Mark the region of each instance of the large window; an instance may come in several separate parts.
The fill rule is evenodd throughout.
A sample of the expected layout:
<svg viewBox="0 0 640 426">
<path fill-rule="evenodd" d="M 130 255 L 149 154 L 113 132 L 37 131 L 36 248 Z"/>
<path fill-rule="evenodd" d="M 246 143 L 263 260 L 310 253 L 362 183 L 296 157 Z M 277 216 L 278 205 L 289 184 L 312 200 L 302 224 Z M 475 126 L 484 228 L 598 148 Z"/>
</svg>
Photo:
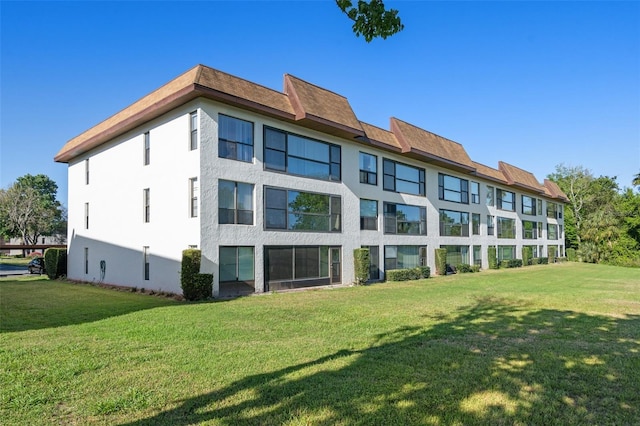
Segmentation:
<svg viewBox="0 0 640 426">
<path fill-rule="evenodd" d="M 254 281 L 254 247 L 241 247 L 231 246 L 229 247 L 220 247 L 219 262 L 219 276 L 220 282 L 234 282 L 239 281 L 243 282 Z"/>
<path fill-rule="evenodd" d="M 400 246 L 390 245 L 384 247 L 385 257 L 384 266 L 385 264 L 385 271 L 397 269 L 402 269 L 413 268 L 426 265 L 427 259 L 427 250 L 425 246 L 412 246 L 404 245 Z"/>
<path fill-rule="evenodd" d="M 218 188 L 219 210 L 219 224 L 238 224 L 253 225 L 253 191 L 254 185 L 250 184 L 223 180 L 219 180 Z"/>
<path fill-rule="evenodd" d="M 190 200 L 189 209 L 189 213 L 190 217 L 198 217 L 198 208 L 199 206 L 198 201 L 199 195 L 198 178 L 194 177 L 189 179 L 189 196 Z"/>
<path fill-rule="evenodd" d="M 547 239 L 552 240 L 557 240 L 558 238 L 558 225 L 554 224 L 547 224 Z"/>
<path fill-rule="evenodd" d="M 370 267 L 369 268 L 369 280 L 380 280 L 379 257 L 379 246 L 361 246 L 369 250 Z"/>
<path fill-rule="evenodd" d="M 512 192 L 500 189 L 497 189 L 497 208 L 502 210 L 511 211 L 515 211 L 515 194 Z"/>
<path fill-rule="evenodd" d="M 547 202 L 547 217 L 550 218 L 554 218 L 558 219 L 562 218 L 561 207 L 561 206 L 555 203 L 549 202 Z"/>
<path fill-rule="evenodd" d="M 522 213 L 527 215 L 531 215 L 535 216 L 537 211 L 537 204 L 536 199 L 528 196 L 522 195 Z"/>
<path fill-rule="evenodd" d="M 383 159 L 383 190 L 425 196 L 425 170 L 423 169 L 396 162 L 388 159 Z"/>
<path fill-rule="evenodd" d="M 377 230 L 378 216 L 378 203 L 376 200 L 372 200 L 360 199 L 360 230 Z"/>
<path fill-rule="evenodd" d="M 361 152 L 359 154 L 360 182 L 363 183 L 373 185 L 377 185 L 377 156 Z"/>
<path fill-rule="evenodd" d="M 442 245 L 439 247 L 447 250 L 446 255 L 446 264 L 453 266 L 457 266 L 461 264 L 470 264 L 469 255 L 469 247 L 460 245 Z"/>
<path fill-rule="evenodd" d="M 272 128 L 264 127 L 264 167 L 268 170 L 280 171 L 295 175 L 325 180 L 341 181 L 341 147 L 336 145 L 311 139 Z"/>
<path fill-rule="evenodd" d="M 498 246 L 497 249 L 497 255 L 498 261 L 516 259 L 516 246 Z"/>
<path fill-rule="evenodd" d="M 466 204 L 469 204 L 469 192 L 468 188 L 469 184 L 468 180 L 463 179 L 439 173 L 438 177 L 439 187 L 439 199 L 449 201 Z"/>
<path fill-rule="evenodd" d="M 323 246 L 279 246 L 277 247 L 265 247 L 265 275 L 268 288 L 265 290 L 273 290 L 289 288 L 307 287 L 339 282 L 335 279 L 340 277 L 340 248 Z"/>
<path fill-rule="evenodd" d="M 531 221 L 527 221 L 523 220 L 522 223 L 522 234 L 523 239 L 536 239 L 537 237 L 537 222 Z"/>
<path fill-rule="evenodd" d="M 389 203 L 384 202 L 384 232 L 388 234 L 426 235 L 426 207 Z"/>
<path fill-rule="evenodd" d="M 265 188 L 265 229 L 272 229 L 325 232 L 341 232 L 341 197 L 324 194 L 303 192 L 278 188 Z"/>
<path fill-rule="evenodd" d="M 253 162 L 253 143 L 254 138 L 253 123 L 243 120 L 220 114 L 219 113 L 218 126 L 218 154 L 220 158 L 224 158 L 247 162 Z"/>
<path fill-rule="evenodd" d="M 501 217 L 497 217 L 497 238 L 515 238 L 515 219 Z"/>
<path fill-rule="evenodd" d="M 195 150 L 198 146 L 198 115 L 197 111 L 195 111 L 190 113 L 190 150 Z"/>
<path fill-rule="evenodd" d="M 479 235 L 480 233 L 480 220 L 481 215 L 473 212 L 472 217 L 472 234 L 475 235 Z"/>
<path fill-rule="evenodd" d="M 469 213 L 463 212 L 444 210 L 440 210 L 440 236 L 469 236 Z"/>
</svg>

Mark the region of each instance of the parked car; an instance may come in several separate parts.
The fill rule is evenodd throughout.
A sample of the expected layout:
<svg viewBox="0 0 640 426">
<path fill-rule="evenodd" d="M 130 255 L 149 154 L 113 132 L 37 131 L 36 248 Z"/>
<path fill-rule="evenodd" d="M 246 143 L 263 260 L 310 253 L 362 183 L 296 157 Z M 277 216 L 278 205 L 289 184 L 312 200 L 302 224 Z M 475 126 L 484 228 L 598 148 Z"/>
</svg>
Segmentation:
<svg viewBox="0 0 640 426">
<path fill-rule="evenodd" d="M 30 274 L 34 274 L 36 273 L 41 274 L 45 273 L 45 265 L 44 258 L 42 257 L 38 257 L 33 259 L 29 262 L 27 267 Z"/>
</svg>

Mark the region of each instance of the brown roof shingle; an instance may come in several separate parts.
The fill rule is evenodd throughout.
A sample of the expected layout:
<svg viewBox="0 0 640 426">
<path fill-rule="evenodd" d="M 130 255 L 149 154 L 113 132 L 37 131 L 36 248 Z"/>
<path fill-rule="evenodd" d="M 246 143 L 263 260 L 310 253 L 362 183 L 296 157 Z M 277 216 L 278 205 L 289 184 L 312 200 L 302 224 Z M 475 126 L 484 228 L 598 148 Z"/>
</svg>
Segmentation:
<svg viewBox="0 0 640 426">
<path fill-rule="evenodd" d="M 372 144 L 385 148 L 389 148 L 400 153 L 402 149 L 402 147 L 393 133 L 387 130 L 368 124 L 369 123 L 360 122 L 361 127 L 364 131 L 367 138 Z"/>
<path fill-rule="evenodd" d="M 544 193 L 544 188 L 538 181 L 533 174 L 517 167 L 501 161 L 498 164 L 500 170 L 504 175 L 510 185 L 516 186 L 528 190 L 536 192 L 541 194 Z"/>
<path fill-rule="evenodd" d="M 475 171 L 473 163 L 462 145 L 458 143 L 445 138 L 400 120 L 392 117 L 391 120 L 391 130 L 397 138 L 405 153 L 417 153 L 424 157 L 426 162 L 432 162 L 468 171 Z"/>
<path fill-rule="evenodd" d="M 545 192 L 550 196 L 554 198 L 559 199 L 563 201 L 568 202 L 569 200 L 567 196 L 560 188 L 556 183 L 548 179 L 544 179 L 544 184 Z"/>
<path fill-rule="evenodd" d="M 508 183 L 503 173 L 499 170 L 490 167 L 480 163 L 474 162 L 473 163 L 476 170 L 475 174 L 481 177 L 487 178 L 498 182 L 506 184 Z"/>
</svg>

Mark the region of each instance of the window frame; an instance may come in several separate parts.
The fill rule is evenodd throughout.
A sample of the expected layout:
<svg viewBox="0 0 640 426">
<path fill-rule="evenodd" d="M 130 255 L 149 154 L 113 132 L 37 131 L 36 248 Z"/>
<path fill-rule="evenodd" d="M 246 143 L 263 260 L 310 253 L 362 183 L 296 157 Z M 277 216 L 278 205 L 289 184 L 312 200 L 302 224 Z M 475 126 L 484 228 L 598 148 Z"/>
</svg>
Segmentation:
<svg viewBox="0 0 640 426">
<path fill-rule="evenodd" d="M 255 246 L 219 246 L 219 265 L 218 276 L 221 284 L 228 283 L 244 283 L 253 284 L 255 281 Z M 222 256 L 223 249 L 231 249 L 235 251 L 235 257 L 234 255 L 235 264 L 235 280 L 229 280 L 223 279 L 223 275 L 222 271 L 223 267 Z M 252 277 L 251 279 L 240 279 L 240 269 L 241 265 L 240 258 L 241 260 L 240 249 L 251 249 Z"/>
<path fill-rule="evenodd" d="M 250 183 L 234 181 L 223 179 L 218 179 L 218 223 L 221 225 L 247 225 L 252 226 L 254 225 L 255 205 L 254 195 L 255 185 Z M 234 208 L 232 209 L 224 207 L 221 207 L 222 197 L 220 191 L 220 187 L 224 184 L 233 184 L 233 202 Z M 239 193 L 241 187 L 246 189 L 250 189 L 251 197 L 251 210 L 241 209 L 239 204 L 240 200 Z M 221 220 L 221 218 L 227 218 L 228 214 L 222 214 L 222 211 L 233 211 L 233 221 L 231 222 Z M 250 223 L 243 219 L 250 211 Z"/>
<path fill-rule="evenodd" d="M 472 213 L 471 216 L 471 227 L 472 229 L 471 234 L 474 235 L 480 235 L 481 215 L 480 213 Z"/>
<path fill-rule="evenodd" d="M 90 167 L 89 158 L 88 158 L 86 159 L 85 160 L 85 185 L 89 185 L 90 183 Z"/>
<path fill-rule="evenodd" d="M 149 281 L 150 279 L 150 259 L 149 246 L 143 246 L 143 277 L 144 281 Z"/>
<path fill-rule="evenodd" d="M 511 191 L 504 190 L 500 188 L 497 188 L 496 193 L 496 206 L 499 210 L 515 212 L 516 210 L 516 200 L 515 193 Z M 505 195 L 509 195 L 510 194 L 512 201 L 505 201 Z M 513 204 L 511 208 L 508 208 L 505 204 L 509 205 Z"/>
<path fill-rule="evenodd" d="M 360 201 L 360 230 L 367 230 L 378 231 L 378 219 L 379 217 L 378 200 L 365 199 L 361 198 Z M 363 212 L 362 207 L 363 202 L 375 203 L 375 216 L 363 216 Z M 374 224 L 371 226 L 365 226 L 366 224 L 370 224 Z"/>
<path fill-rule="evenodd" d="M 189 208 L 189 217 L 194 218 L 198 217 L 199 211 L 199 206 L 198 202 L 199 194 L 198 177 L 189 178 L 189 201 L 190 199 Z"/>
<path fill-rule="evenodd" d="M 497 216 L 496 221 L 496 237 L 500 239 L 516 239 L 516 220 L 513 218 L 509 218 L 505 217 Z M 505 223 L 511 223 L 510 229 L 505 229 Z M 507 236 L 503 234 L 508 231 Z"/>
<path fill-rule="evenodd" d="M 190 125 L 189 123 L 190 129 L 190 142 L 189 147 L 191 151 L 198 149 L 198 121 L 199 115 L 197 110 L 193 111 L 189 114 Z"/>
<path fill-rule="evenodd" d="M 263 128 L 263 169 L 272 172 L 284 173 L 290 175 L 331 182 L 342 182 L 342 148 L 340 145 L 302 135 L 265 125 Z M 297 155 L 290 153 L 289 142 L 290 137 L 292 137 L 318 144 L 326 145 L 328 152 L 328 162 L 321 161 L 314 158 Z M 328 173 L 326 178 L 316 175 L 295 173 L 291 171 L 291 159 L 323 165 L 327 165 Z M 267 132 L 281 133 L 284 137 L 284 147 L 269 146 L 269 142 L 267 136 Z M 270 164 L 268 158 L 270 153 L 281 153 L 284 166 L 280 167 L 274 163 Z"/>
<path fill-rule="evenodd" d="M 148 131 L 144 133 L 143 140 L 143 165 L 145 166 L 150 165 L 150 132 Z"/>
<path fill-rule="evenodd" d="M 359 154 L 359 182 L 369 185 L 377 186 L 377 165 L 378 157 L 375 155 L 360 151 Z M 362 162 L 364 156 L 373 157 L 374 171 L 370 171 L 363 168 L 363 160 Z M 371 177 L 373 177 L 373 182 L 371 182 Z"/>
<path fill-rule="evenodd" d="M 280 187 L 264 186 L 264 198 L 263 202 L 264 218 L 264 230 L 269 231 L 302 232 L 335 233 L 342 233 L 342 197 L 338 195 L 300 190 Z M 289 200 L 291 192 L 320 196 L 324 196 L 328 198 L 328 213 L 316 213 L 291 210 L 291 206 Z M 322 217 L 328 218 L 328 229 L 326 230 L 291 228 L 292 224 L 289 216 L 298 215 L 323 218 Z M 284 227 L 269 227 L 269 222 L 268 217 L 269 211 L 282 211 L 284 215 Z M 286 204 L 286 208 L 269 206 L 270 202 L 269 195 L 268 194 L 272 191 L 284 192 L 284 197 Z M 339 212 L 334 213 L 335 209 Z"/>
<path fill-rule="evenodd" d="M 537 222 L 535 221 L 522 220 L 522 239 L 529 240 L 538 239 L 537 232 L 538 229 Z M 527 230 L 527 223 L 531 224 L 531 229 Z M 529 234 L 529 236 L 526 235 Z"/>
<path fill-rule="evenodd" d="M 474 204 L 480 204 L 480 186 L 479 182 L 471 181 L 470 182 L 470 189 L 469 189 L 471 196 L 471 203 Z"/>
<path fill-rule="evenodd" d="M 242 119 L 222 113 L 218 113 L 218 158 L 226 159 L 248 163 L 253 163 L 255 156 L 255 123 L 251 121 Z M 251 145 L 238 140 L 233 140 L 221 137 L 221 127 L 222 129 L 221 121 L 228 119 L 250 124 L 251 130 Z M 233 150 L 228 150 L 228 154 L 232 152 L 236 155 L 222 155 L 222 152 L 228 148 L 222 149 L 220 148 L 223 143 L 227 146 L 231 143 L 234 148 Z M 243 159 L 244 150 L 239 150 L 238 145 L 245 147 L 250 147 L 250 159 Z"/>
<path fill-rule="evenodd" d="M 522 214 L 533 216 L 537 216 L 537 199 L 523 194 L 521 196 L 521 210 Z"/>
<path fill-rule="evenodd" d="M 391 270 L 408 268 L 420 266 L 426 266 L 428 261 L 427 256 L 427 245 L 417 245 L 395 244 L 391 244 L 383 246 L 384 253 L 383 264 L 385 273 Z M 417 255 L 418 265 L 406 265 L 404 264 L 398 265 L 398 252 L 400 247 L 413 247 L 417 248 Z M 395 249 L 395 257 L 388 256 L 393 250 L 390 249 Z M 393 267 L 389 267 L 391 261 L 388 261 L 388 259 L 396 259 L 393 261 L 394 265 Z"/>
<path fill-rule="evenodd" d="M 150 188 L 144 188 L 143 191 L 143 223 L 150 223 Z"/>
<path fill-rule="evenodd" d="M 456 211 L 445 209 L 439 209 L 439 235 L 442 237 L 469 237 L 470 231 L 469 213 L 467 212 Z M 447 224 L 443 219 L 443 215 L 450 218 L 452 217 L 446 214 L 449 213 L 459 214 L 459 221 L 451 224 Z M 460 235 L 450 232 L 455 228 L 460 230 Z M 464 215 L 466 215 L 466 223 L 464 223 Z M 449 233 L 447 233 L 447 229 L 449 229 Z"/>
<path fill-rule="evenodd" d="M 426 207 L 422 206 L 397 203 L 387 202 L 383 202 L 383 218 L 384 220 L 383 233 L 391 235 L 427 235 L 427 230 Z M 408 220 L 398 221 L 398 206 L 401 206 L 413 208 L 417 208 L 419 213 L 420 218 L 419 221 L 412 221 Z M 399 230 L 403 224 L 408 224 L 407 231 L 417 224 L 418 228 L 418 233 L 403 232 L 399 232 Z M 394 221 L 394 232 L 389 231 L 390 227 L 390 221 Z"/>
<path fill-rule="evenodd" d="M 382 169 L 383 175 L 383 190 L 391 192 L 402 193 L 419 196 L 426 196 L 426 174 L 425 169 L 386 158 L 383 158 L 383 165 Z M 418 174 L 418 181 L 413 181 L 397 177 L 397 165 L 415 170 Z M 397 191 L 398 181 L 405 182 L 418 185 L 418 192 L 413 192 Z M 392 179 L 393 183 L 393 186 L 388 185 L 388 178 Z M 392 169 L 391 173 L 388 172 L 388 167 Z"/>
</svg>

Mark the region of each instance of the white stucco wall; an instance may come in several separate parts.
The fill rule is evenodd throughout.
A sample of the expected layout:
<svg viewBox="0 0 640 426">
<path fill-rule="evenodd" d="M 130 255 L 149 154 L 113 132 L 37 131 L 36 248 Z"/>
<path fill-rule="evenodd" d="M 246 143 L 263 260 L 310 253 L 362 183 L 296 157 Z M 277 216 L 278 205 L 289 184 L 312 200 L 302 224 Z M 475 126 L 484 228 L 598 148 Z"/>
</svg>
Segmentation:
<svg viewBox="0 0 640 426">
<path fill-rule="evenodd" d="M 99 148 L 74 160 L 68 168 L 69 194 L 69 251 L 68 276 L 72 279 L 91 281 L 102 281 L 106 283 L 162 290 L 181 293 L 179 279 L 181 251 L 189 246 L 199 244 L 199 218 L 189 218 L 189 178 L 199 177 L 200 150 L 190 150 L 189 113 L 199 108 L 196 102 L 182 107 Z M 143 188 L 150 188 L 150 223 L 143 222 Z M 148 131 L 150 135 L 151 152 L 149 165 L 143 165 L 143 134 Z M 150 255 L 150 280 L 144 280 L 143 246 L 148 246 Z M 89 229 L 85 229 L 84 204 L 89 203 Z M 89 269 L 85 274 L 84 247 L 89 248 Z M 89 159 L 90 177 L 89 184 L 85 184 L 85 161 Z M 106 263 L 106 274 L 101 276 L 100 263 L 103 259 Z"/>
</svg>

